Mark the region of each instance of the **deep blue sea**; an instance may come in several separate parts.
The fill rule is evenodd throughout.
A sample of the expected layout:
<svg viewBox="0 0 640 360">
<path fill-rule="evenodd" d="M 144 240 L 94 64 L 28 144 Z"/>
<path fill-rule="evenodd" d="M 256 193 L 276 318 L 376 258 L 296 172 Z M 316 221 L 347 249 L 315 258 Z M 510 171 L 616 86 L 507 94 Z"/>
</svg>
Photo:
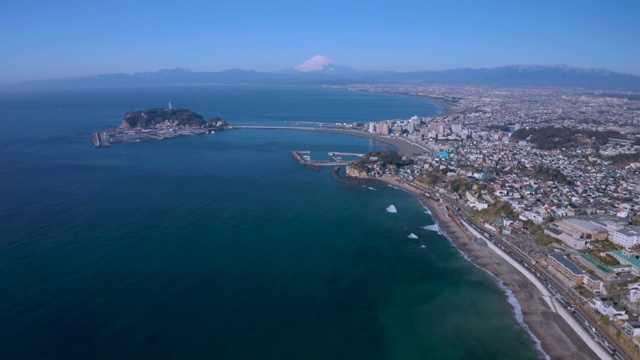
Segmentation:
<svg viewBox="0 0 640 360">
<path fill-rule="evenodd" d="M 329 168 L 317 173 L 300 165 L 291 157 L 291 150 L 310 150 L 317 159 L 329 151 L 364 152 L 387 148 L 384 144 L 363 138 L 323 133 L 264 130 L 237 130 L 147 143 L 115 144 L 106 149 L 93 149 L 89 133 L 119 125 L 127 111 L 164 107 L 171 100 L 174 107 L 189 108 L 209 119 L 216 115 L 235 125 L 283 124 L 287 120 L 327 122 L 361 122 L 434 115 L 442 111 L 437 106 L 409 97 L 298 87 L 203 86 L 15 93 L 0 94 L 0 359 L 535 359 L 539 357 L 529 334 L 519 325 L 506 295 L 486 273 L 470 264 L 433 225 L 433 220 L 417 200 L 409 194 L 377 182 L 349 189 L 334 181 Z M 397 213 L 387 210 L 393 204 Z"/>
</svg>

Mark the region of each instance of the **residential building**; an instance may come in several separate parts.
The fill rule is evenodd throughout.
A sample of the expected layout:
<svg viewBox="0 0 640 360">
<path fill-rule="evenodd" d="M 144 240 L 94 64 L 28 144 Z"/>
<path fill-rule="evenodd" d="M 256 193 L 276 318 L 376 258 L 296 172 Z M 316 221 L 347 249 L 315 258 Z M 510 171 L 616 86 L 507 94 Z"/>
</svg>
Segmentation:
<svg viewBox="0 0 640 360">
<path fill-rule="evenodd" d="M 599 294 L 602 287 L 602 281 L 594 276 L 587 273 L 574 263 L 562 254 L 553 253 L 549 254 L 550 266 L 552 267 L 570 281 L 573 285 L 582 285 L 595 294 Z"/>
<path fill-rule="evenodd" d="M 628 249 L 640 243 L 640 226 L 630 226 L 617 230 L 611 230 L 611 241 L 616 244 Z"/>
<path fill-rule="evenodd" d="M 615 258 L 623 265 L 627 265 L 631 266 L 631 272 L 633 275 L 640 276 L 640 255 L 631 250 L 625 249 L 623 250 L 613 251 L 609 253 Z"/>
</svg>

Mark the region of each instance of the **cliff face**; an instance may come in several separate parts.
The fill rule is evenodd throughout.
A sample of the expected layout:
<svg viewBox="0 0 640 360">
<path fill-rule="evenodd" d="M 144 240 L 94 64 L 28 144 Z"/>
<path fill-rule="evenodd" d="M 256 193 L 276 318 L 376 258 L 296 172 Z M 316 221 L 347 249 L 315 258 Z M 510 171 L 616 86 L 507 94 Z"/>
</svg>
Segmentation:
<svg viewBox="0 0 640 360">
<path fill-rule="evenodd" d="M 207 123 L 202 116 L 188 109 L 151 109 L 149 110 L 128 112 L 125 116 L 124 120 L 120 126 L 120 128 L 127 129 L 140 128 L 144 129 L 156 127 L 158 125 L 167 122 L 174 126 L 180 126 L 201 127 Z"/>
<path fill-rule="evenodd" d="M 369 178 L 369 177 L 366 170 L 360 169 L 355 166 L 351 164 L 350 164 L 346 166 L 346 175 L 349 177 L 360 178 L 364 179 Z"/>
</svg>

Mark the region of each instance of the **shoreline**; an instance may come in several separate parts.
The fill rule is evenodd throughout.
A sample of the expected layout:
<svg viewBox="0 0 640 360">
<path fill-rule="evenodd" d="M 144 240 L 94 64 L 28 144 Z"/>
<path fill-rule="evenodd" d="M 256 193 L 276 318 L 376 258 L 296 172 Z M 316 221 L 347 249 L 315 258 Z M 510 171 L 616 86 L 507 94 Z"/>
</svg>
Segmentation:
<svg viewBox="0 0 640 360">
<path fill-rule="evenodd" d="M 455 114 L 459 110 L 455 106 L 440 98 L 434 97 L 427 95 L 417 95 L 405 93 L 398 93 L 398 95 L 402 95 L 422 100 L 436 105 L 442 108 L 443 112 L 435 117 L 445 116 Z"/>
<path fill-rule="evenodd" d="M 457 215 L 450 217 L 443 205 L 426 196 L 423 192 L 389 177 L 375 179 L 414 195 L 429 212 L 445 237 L 458 249 L 469 262 L 487 272 L 500 281 L 504 287 L 500 286 L 508 299 L 511 291 L 519 307 L 513 304 L 515 320 L 523 320 L 520 324 L 529 334 L 538 351 L 542 350 L 541 355 L 554 359 L 564 358 L 579 359 L 595 359 L 599 358 L 565 320 L 550 307 L 552 301 L 543 294 L 540 289 L 487 244 L 481 245 L 475 241 L 476 237 L 457 219 Z"/>
<path fill-rule="evenodd" d="M 459 109 L 452 104 L 441 98 L 431 96 L 427 95 L 418 95 L 407 93 L 396 93 L 385 91 L 378 92 L 365 90 L 366 89 L 353 89 L 345 88 L 346 90 L 351 91 L 355 91 L 374 94 L 379 94 L 396 95 L 410 97 L 425 101 L 433 104 L 438 106 L 443 109 L 442 113 L 435 116 L 436 117 L 446 116 L 448 115 L 455 114 Z"/>
<path fill-rule="evenodd" d="M 408 157 L 412 157 L 416 153 L 427 153 L 433 150 L 431 150 L 401 138 L 386 137 L 375 134 L 352 130 L 338 129 L 333 129 L 313 128 L 313 131 L 320 132 L 349 135 L 372 139 L 395 147 L 400 155 Z"/>
</svg>

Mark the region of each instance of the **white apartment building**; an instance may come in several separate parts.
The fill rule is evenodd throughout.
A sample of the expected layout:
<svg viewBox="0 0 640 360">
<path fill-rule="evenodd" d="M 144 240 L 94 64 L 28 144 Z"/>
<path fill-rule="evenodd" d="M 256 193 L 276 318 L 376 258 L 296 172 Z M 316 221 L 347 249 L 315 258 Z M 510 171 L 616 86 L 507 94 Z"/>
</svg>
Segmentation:
<svg viewBox="0 0 640 360">
<path fill-rule="evenodd" d="M 611 241 L 616 244 L 628 249 L 640 243 L 640 226 L 630 226 L 617 230 L 613 230 L 610 232 L 611 236 Z"/>
</svg>

